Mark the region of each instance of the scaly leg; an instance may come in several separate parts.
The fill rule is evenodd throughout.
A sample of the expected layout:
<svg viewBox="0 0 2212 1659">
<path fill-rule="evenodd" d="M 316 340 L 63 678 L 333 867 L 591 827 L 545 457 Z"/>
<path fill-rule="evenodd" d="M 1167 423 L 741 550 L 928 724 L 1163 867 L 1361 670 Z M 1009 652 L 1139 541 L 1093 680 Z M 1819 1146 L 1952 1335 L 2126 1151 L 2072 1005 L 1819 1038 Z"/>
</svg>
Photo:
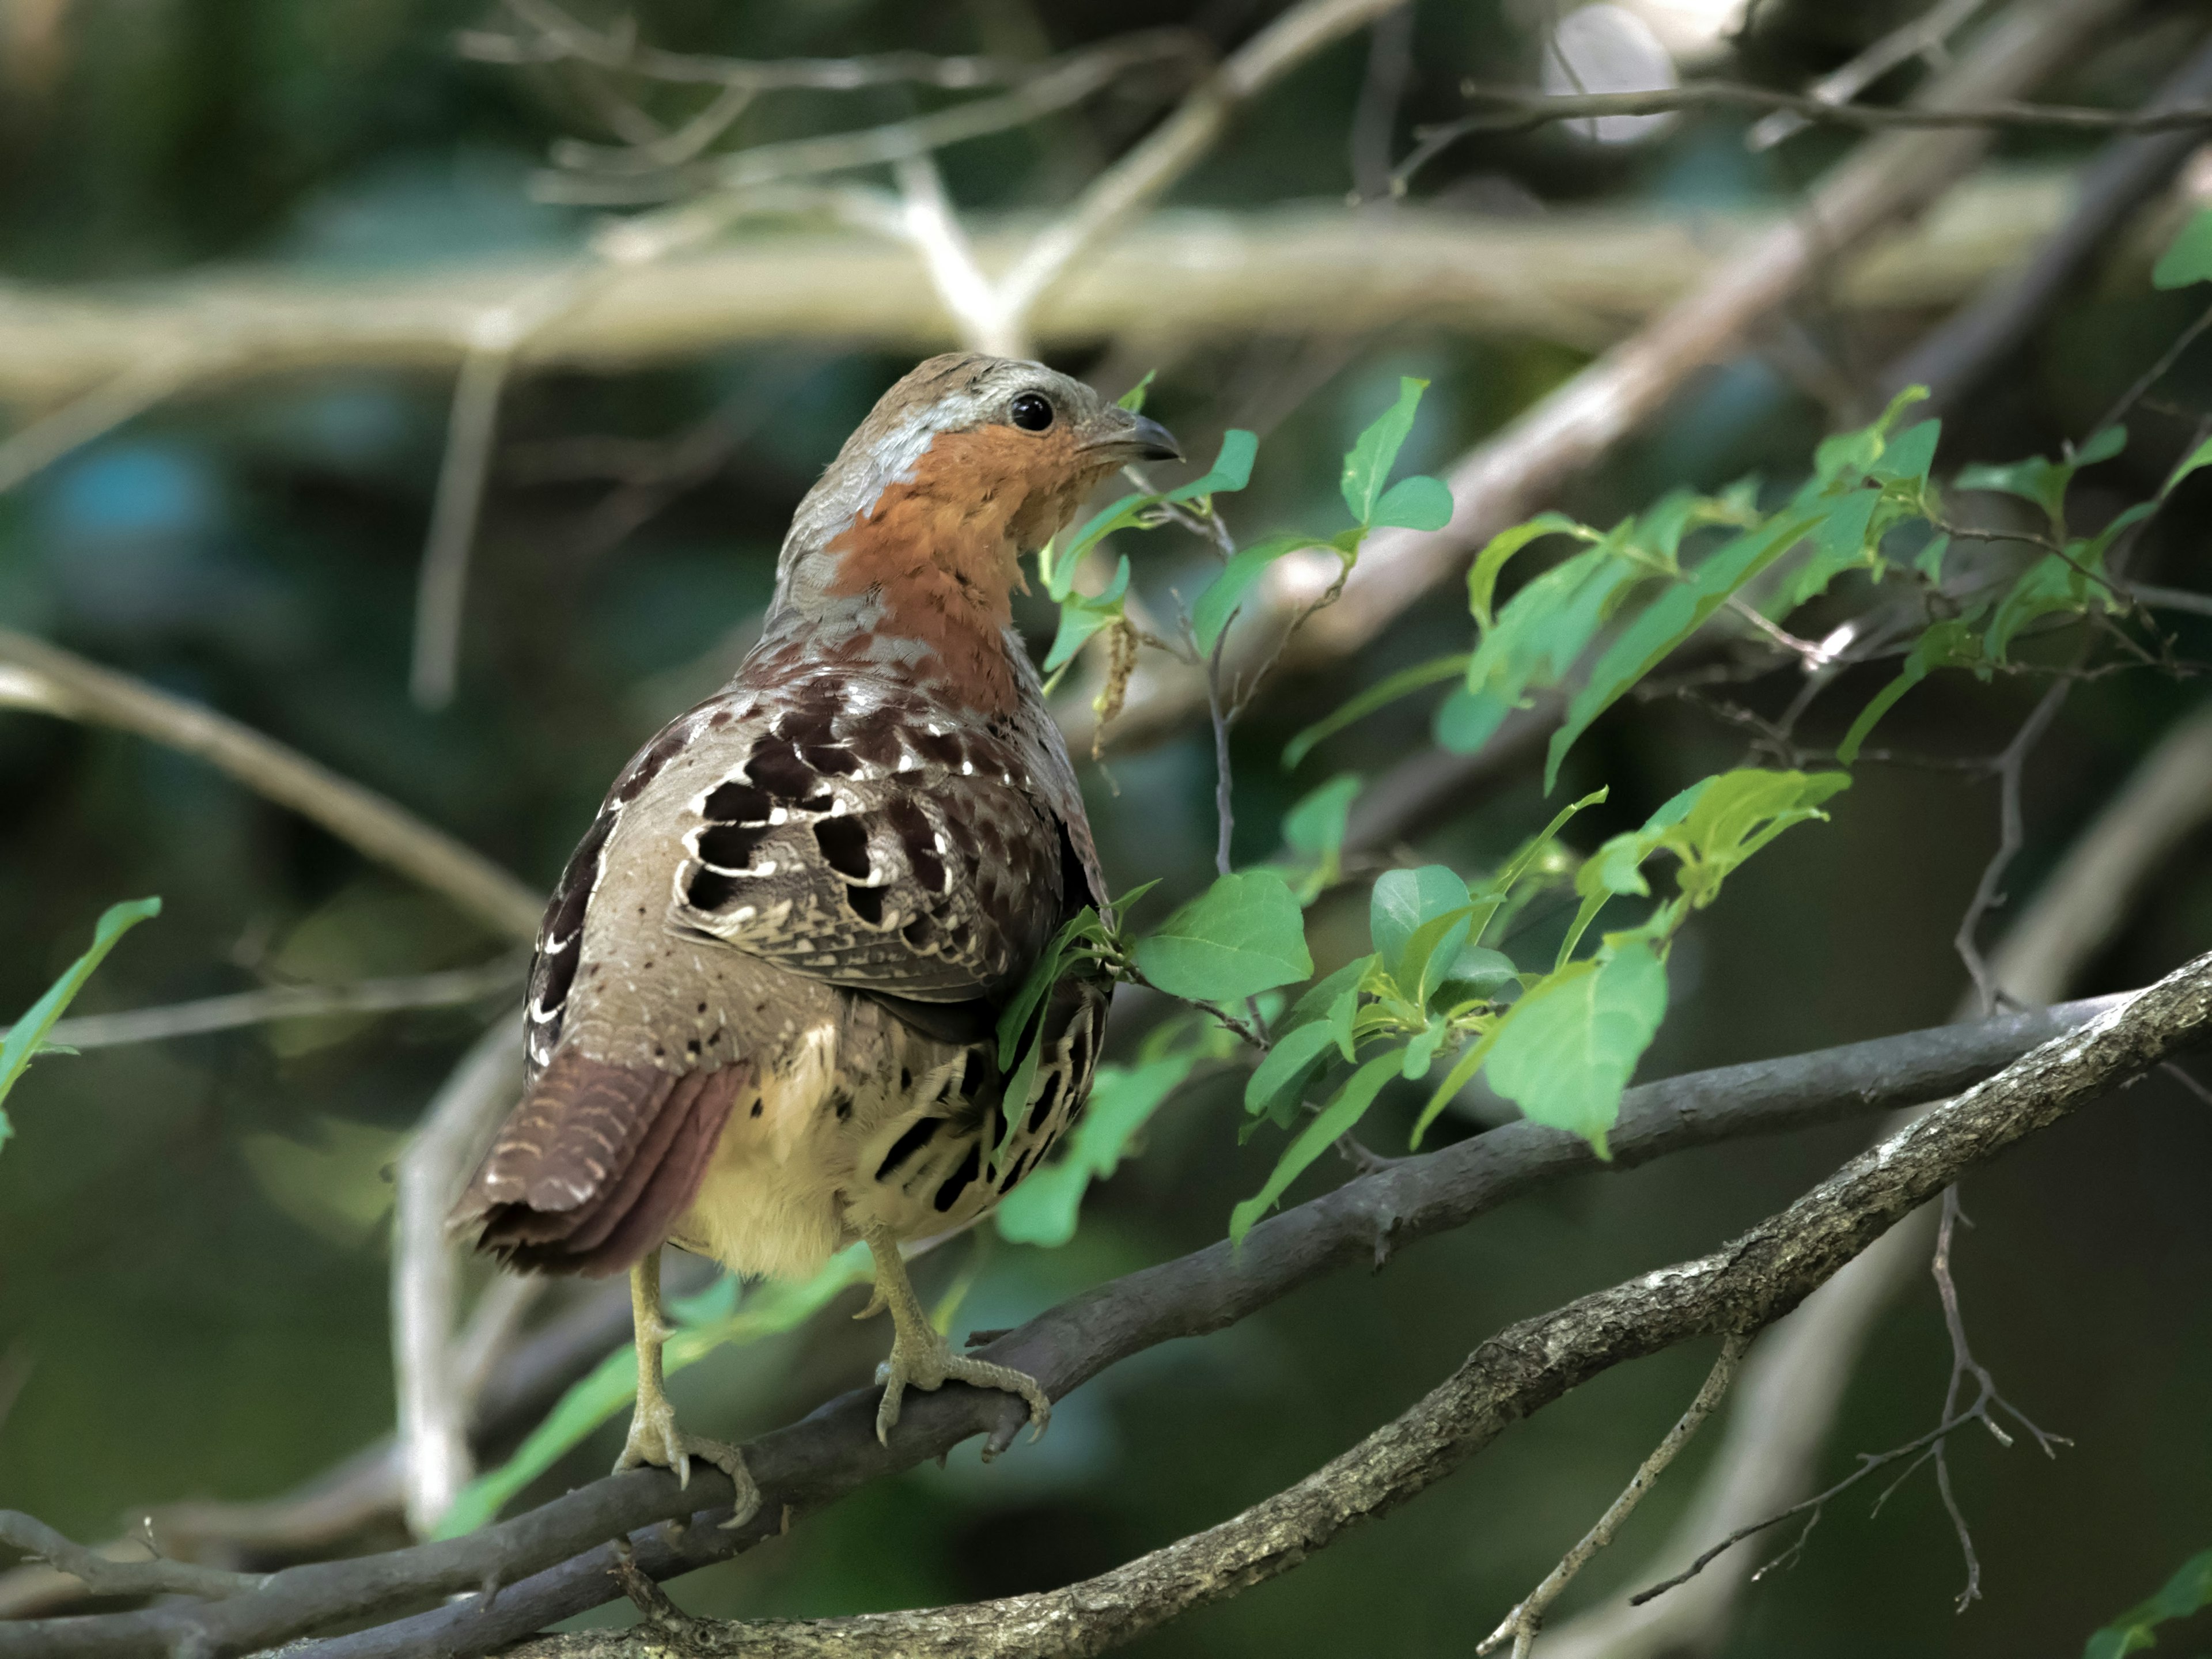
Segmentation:
<svg viewBox="0 0 2212 1659">
<path fill-rule="evenodd" d="M 723 1469 L 736 1489 L 736 1510 L 724 1527 L 736 1527 L 749 1520 L 760 1504 L 760 1494 L 738 1447 L 680 1431 L 665 1390 L 662 1349 L 672 1329 L 663 1318 L 660 1297 L 660 1251 L 658 1246 L 632 1268 L 630 1278 L 638 1370 L 637 1398 L 625 1448 L 616 1462 L 614 1473 L 648 1465 L 667 1468 L 678 1474 L 680 1487 L 688 1487 L 690 1459 L 695 1455 Z"/>
<path fill-rule="evenodd" d="M 874 1224 L 864 1232 L 876 1266 L 874 1295 L 860 1318 L 888 1307 L 896 1333 L 890 1360 L 878 1369 L 878 1380 L 885 1389 L 877 1419 L 878 1440 L 886 1443 L 889 1431 L 900 1418 L 903 1392 L 909 1386 L 933 1391 L 950 1379 L 1017 1395 L 1027 1404 L 1033 1427 L 1032 1440 L 1041 1437 L 1050 1419 L 1051 1402 L 1035 1377 L 1013 1369 L 957 1354 L 932 1323 L 914 1290 L 896 1245 L 884 1228 Z"/>
</svg>

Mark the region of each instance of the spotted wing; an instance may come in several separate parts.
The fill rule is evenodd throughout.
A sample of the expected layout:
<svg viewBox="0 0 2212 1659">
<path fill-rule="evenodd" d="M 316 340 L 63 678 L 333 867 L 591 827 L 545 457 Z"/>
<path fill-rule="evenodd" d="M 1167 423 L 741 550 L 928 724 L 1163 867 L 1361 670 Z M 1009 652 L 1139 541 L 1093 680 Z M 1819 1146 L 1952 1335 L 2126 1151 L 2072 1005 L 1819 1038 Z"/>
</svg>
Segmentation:
<svg viewBox="0 0 2212 1659">
<path fill-rule="evenodd" d="M 832 696 L 816 690 L 765 706 L 744 753 L 684 800 L 675 887 L 678 923 L 723 939 L 749 952 L 842 985 L 928 1004 L 1000 998 L 1018 986 L 1067 914 L 1095 899 L 1079 813 L 1057 811 L 1036 775 L 1039 759 L 1018 728 L 958 723 L 920 702 Z"/>
</svg>

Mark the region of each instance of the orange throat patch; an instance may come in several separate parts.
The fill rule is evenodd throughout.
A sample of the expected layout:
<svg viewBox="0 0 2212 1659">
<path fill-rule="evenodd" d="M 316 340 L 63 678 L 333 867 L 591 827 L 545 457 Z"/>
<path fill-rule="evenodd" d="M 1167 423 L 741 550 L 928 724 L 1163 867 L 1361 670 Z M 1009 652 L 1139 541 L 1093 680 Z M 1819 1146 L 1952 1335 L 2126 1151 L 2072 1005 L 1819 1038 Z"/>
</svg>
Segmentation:
<svg viewBox="0 0 2212 1659">
<path fill-rule="evenodd" d="M 988 714 L 1011 714 L 1020 695 L 1005 640 L 1014 590 L 1027 591 L 1020 564 L 1021 549 L 1040 545 L 1064 524 L 1104 469 L 1083 465 L 1065 428 L 1036 435 L 1002 425 L 939 434 L 914 465 L 911 477 L 890 484 L 827 546 L 839 563 L 828 591 L 837 596 L 874 595 L 885 609 L 877 633 L 920 641 L 936 654 L 919 672 L 940 679 L 962 703 Z"/>
</svg>

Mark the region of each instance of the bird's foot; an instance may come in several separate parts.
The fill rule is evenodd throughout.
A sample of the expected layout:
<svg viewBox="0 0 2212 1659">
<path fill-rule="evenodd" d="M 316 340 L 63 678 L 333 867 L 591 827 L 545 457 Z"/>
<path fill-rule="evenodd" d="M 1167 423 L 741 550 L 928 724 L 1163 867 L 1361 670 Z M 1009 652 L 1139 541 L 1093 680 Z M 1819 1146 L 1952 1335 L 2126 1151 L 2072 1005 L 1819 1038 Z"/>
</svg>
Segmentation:
<svg viewBox="0 0 2212 1659">
<path fill-rule="evenodd" d="M 879 1442 L 886 1444 L 889 1432 L 900 1419 L 904 1391 L 909 1387 L 933 1391 L 950 1379 L 1015 1395 L 1025 1401 L 1032 1426 L 1031 1441 L 1040 1437 L 1049 1423 L 1052 1403 L 1034 1376 L 1010 1368 L 956 1353 L 943 1334 L 925 1322 L 916 1327 L 902 1322 L 896 1334 L 890 1358 L 878 1368 L 877 1381 L 884 1389 L 876 1422 Z"/>
<path fill-rule="evenodd" d="M 657 1393 L 637 1401 L 624 1449 L 615 1463 L 614 1474 L 644 1466 L 666 1468 L 678 1475 L 680 1488 L 687 1488 L 693 1457 L 721 1469 L 735 1487 L 735 1507 L 732 1517 L 721 1526 L 732 1529 L 749 1521 L 760 1505 L 761 1495 L 739 1449 L 728 1443 L 686 1433 L 678 1427 L 673 1410 L 665 1395 Z"/>
</svg>

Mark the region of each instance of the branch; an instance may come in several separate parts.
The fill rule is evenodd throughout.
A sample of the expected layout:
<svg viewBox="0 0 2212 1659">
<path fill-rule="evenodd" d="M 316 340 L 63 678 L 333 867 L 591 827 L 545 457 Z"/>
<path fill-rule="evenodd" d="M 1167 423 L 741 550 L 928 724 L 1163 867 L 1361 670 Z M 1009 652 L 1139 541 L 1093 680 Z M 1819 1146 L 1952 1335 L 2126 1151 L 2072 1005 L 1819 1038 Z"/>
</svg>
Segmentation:
<svg viewBox="0 0 2212 1659">
<path fill-rule="evenodd" d="M 409 976 L 365 980 L 328 985 L 282 985 L 160 1006 L 64 1018 L 53 1026 L 49 1039 L 58 1045 L 83 1050 L 211 1033 L 281 1020 L 353 1013 L 378 1013 L 468 1005 L 520 989 L 526 963 L 510 956 L 482 965 Z"/>
<path fill-rule="evenodd" d="M 1723 1351 L 1687 1410 L 1638 1469 L 1632 1480 L 1591 1529 L 1528 1596 L 1513 1608 L 1504 1621 L 1476 1647 L 1477 1655 L 1488 1653 L 1511 1638 L 1514 1659 L 1525 1659 L 1546 1613 L 1583 1567 L 1611 1542 L 1620 1525 L 1721 1401 L 1734 1379 L 1748 1342 L 1741 1333 L 1730 1331 L 1724 1342 Z"/>
<path fill-rule="evenodd" d="M 33 1517 L 15 1510 L 0 1510 L 0 1541 L 46 1561 L 57 1570 L 78 1579 L 98 1594 L 123 1596 L 173 1594 L 215 1598 L 235 1596 L 265 1588 L 269 1576 L 233 1572 L 155 1557 L 143 1560 L 118 1560 L 77 1544 Z"/>
<path fill-rule="evenodd" d="M 1813 95 L 1831 103 L 1850 101 L 1890 71 L 1917 57 L 1924 57 L 1931 65 L 1941 65 L 1948 40 L 1987 3 L 1987 0 L 1938 0 L 1929 9 L 1881 37 L 1814 84 Z M 1761 118 L 1746 136 L 1746 147 L 1755 152 L 1769 149 L 1801 130 L 1808 124 L 1792 113 L 1780 112 Z"/>
<path fill-rule="evenodd" d="M 0 629 L 0 704 L 125 730 L 204 760 L 254 792 L 302 814 L 368 857 L 441 894 L 495 933 L 523 943 L 534 942 L 544 901 L 538 895 L 471 849 L 377 793 L 225 715 L 181 699 L 26 635 Z"/>
<path fill-rule="evenodd" d="M 1517 1422 L 1606 1370 L 1711 1332 L 1744 1337 L 1784 1315 L 1905 1214 L 2006 1149 L 2140 1076 L 2212 1024 L 2212 956 L 2204 957 L 2075 1034 L 2048 1044 L 1855 1158 L 1796 1202 L 1710 1255 L 1658 1270 L 1505 1329 L 1479 1346 L 1452 1377 L 1403 1415 L 1312 1475 L 1229 1521 L 1073 1587 L 961 1607 L 817 1620 L 726 1625 L 663 1620 L 647 1632 L 592 1632 L 547 1638 L 514 1649 L 519 1659 L 642 1659 L 653 1653 L 891 1659 L 1041 1659 L 1096 1654 L 1128 1641 L 1191 1608 L 1239 1592 L 1297 1566 L 1360 1521 L 1388 1512 L 1450 1473 Z M 631 1540 L 637 1566 L 656 1578 L 697 1561 L 696 1528 L 678 1542 Z"/>
<path fill-rule="evenodd" d="M 539 175 L 537 194 L 544 200 L 602 206 L 664 202 L 707 191 L 723 193 L 860 167 L 896 163 L 978 137 L 1021 126 L 1086 99 L 1136 65 L 1189 56 L 1194 37 L 1185 29 L 1147 30 L 1066 55 L 1005 93 L 877 127 L 760 144 L 726 155 L 645 173 L 609 167 L 595 170 L 575 168 Z"/>
<path fill-rule="evenodd" d="M 1083 255 L 1167 189 L 1211 148 L 1237 110 L 1311 55 L 1407 2 L 1403 0 L 1304 0 L 1267 24 L 1237 50 L 1143 142 L 1091 184 L 1072 206 L 1029 246 L 998 287 L 1009 314 L 1026 320 Z"/>
<path fill-rule="evenodd" d="M 1371 538 L 1340 600 L 1304 630 L 1292 659 L 1339 658 L 1361 647 L 1458 567 L 1465 553 L 1543 506 L 1568 478 L 1598 460 L 1664 405 L 1693 374 L 1738 349 L 1750 330 L 1817 279 L 1826 282 L 1839 250 L 1861 247 L 1892 222 L 1926 206 L 1982 157 L 1988 140 L 1982 128 L 1875 137 L 1826 177 L 1796 215 L 1730 258 L 1709 283 L 1521 414 L 1503 431 L 1461 459 L 1446 475 L 1456 509 L 1448 527 L 1435 534 L 1387 530 Z M 2008 10 L 1984 35 L 1972 55 L 1929 88 L 1921 107 L 1974 107 L 2031 86 L 2068 62 L 2125 7 L 2125 0 L 2033 0 Z M 1237 651 L 1251 653 L 1340 576 L 1334 556 L 1294 555 L 1275 562 L 1249 601 Z M 1156 737 L 1203 706 L 1203 685 L 1194 673 L 1155 657 L 1133 678 L 1117 733 L 1124 745 Z M 1069 731 L 1071 747 L 1087 746 L 1088 728 Z M 1079 703 L 1063 723 L 1079 726 Z"/>
<path fill-rule="evenodd" d="M 522 1020 L 520 1009 L 479 1037 L 434 1098 L 397 1164 L 391 1279 L 392 1322 L 402 1479 L 409 1526 L 417 1537 L 428 1535 L 474 1472 L 467 1432 L 471 1396 L 455 1339 L 461 1249 L 449 1235 L 446 1220 L 468 1176 L 522 1085 Z"/>
<path fill-rule="evenodd" d="M 1294 206 L 1240 211 L 1175 209 L 1117 228 L 1092 247 L 1040 308 L 1030 330 L 1038 345 L 1060 349 L 1130 333 L 1162 343 L 1233 336 L 1359 334 L 1413 318 L 1475 337 L 1531 336 L 1595 347 L 1701 288 L 1789 221 L 1784 213 L 1752 212 L 1698 221 L 1646 210 L 1565 206 L 1534 220 L 1404 205 L 1388 216 Z M 277 268 L 218 268 L 123 290 L 0 289 L 0 399 L 35 410 L 64 406 L 149 362 L 185 353 L 187 368 L 162 379 L 159 392 L 226 385 L 251 375 L 373 366 L 453 370 L 470 352 L 471 320 L 575 264 L 573 252 L 345 279 Z M 611 372 L 697 357 L 734 345 L 831 342 L 902 350 L 943 348 L 951 330 L 915 250 L 874 234 L 817 226 L 763 232 L 623 268 L 585 303 L 541 325 L 516 349 L 517 368 Z M 1945 207 L 1843 276 L 1838 303 L 1879 309 L 1952 304 L 2027 253 L 2069 211 L 2071 174 L 2035 167 L 1974 180 Z M 986 270 L 1004 270 L 1030 244 L 1043 221 L 1019 216 L 978 220 L 975 256 Z M 146 406 L 137 396 L 49 452 L 57 454 Z"/>
<path fill-rule="evenodd" d="M 1407 1244 L 1462 1224 L 1514 1199 L 1584 1173 L 1626 1170 L 1676 1152 L 1749 1135 L 1795 1130 L 1956 1093 L 2041 1043 L 2128 1005 L 2122 996 L 1668 1079 L 1628 1091 L 1605 1164 L 1577 1137 L 1520 1121 L 1363 1176 L 1260 1224 L 1236 1252 L 1225 1243 L 1109 1283 L 1058 1307 L 989 1346 L 988 1357 L 1030 1370 L 1058 1398 L 1115 1362 L 1165 1340 L 1221 1329 L 1339 1267 L 1372 1267 Z M 489 1603 L 480 1595 L 400 1623 L 323 1644 L 322 1659 L 483 1652 L 605 1599 L 604 1564 L 583 1554 L 607 1538 L 690 1516 L 708 1497 L 684 1493 L 659 1471 L 639 1471 L 594 1482 L 529 1513 L 465 1537 L 358 1560 L 306 1564 L 276 1574 L 266 1593 L 216 1609 L 157 1608 L 46 1623 L 0 1624 L 0 1656 L 121 1656 L 188 1635 L 203 1636 L 220 1652 L 270 1644 L 341 1619 L 357 1622 L 492 1583 L 506 1587 Z M 875 1392 L 857 1389 L 747 1448 L 748 1462 L 772 1499 L 748 1529 L 695 1528 L 687 1548 L 746 1548 L 780 1524 L 782 1503 L 803 1511 L 983 1432 L 1011 1438 L 1020 1426 L 996 1395 L 952 1387 L 911 1401 L 887 1449 L 874 1438 Z"/>
</svg>

